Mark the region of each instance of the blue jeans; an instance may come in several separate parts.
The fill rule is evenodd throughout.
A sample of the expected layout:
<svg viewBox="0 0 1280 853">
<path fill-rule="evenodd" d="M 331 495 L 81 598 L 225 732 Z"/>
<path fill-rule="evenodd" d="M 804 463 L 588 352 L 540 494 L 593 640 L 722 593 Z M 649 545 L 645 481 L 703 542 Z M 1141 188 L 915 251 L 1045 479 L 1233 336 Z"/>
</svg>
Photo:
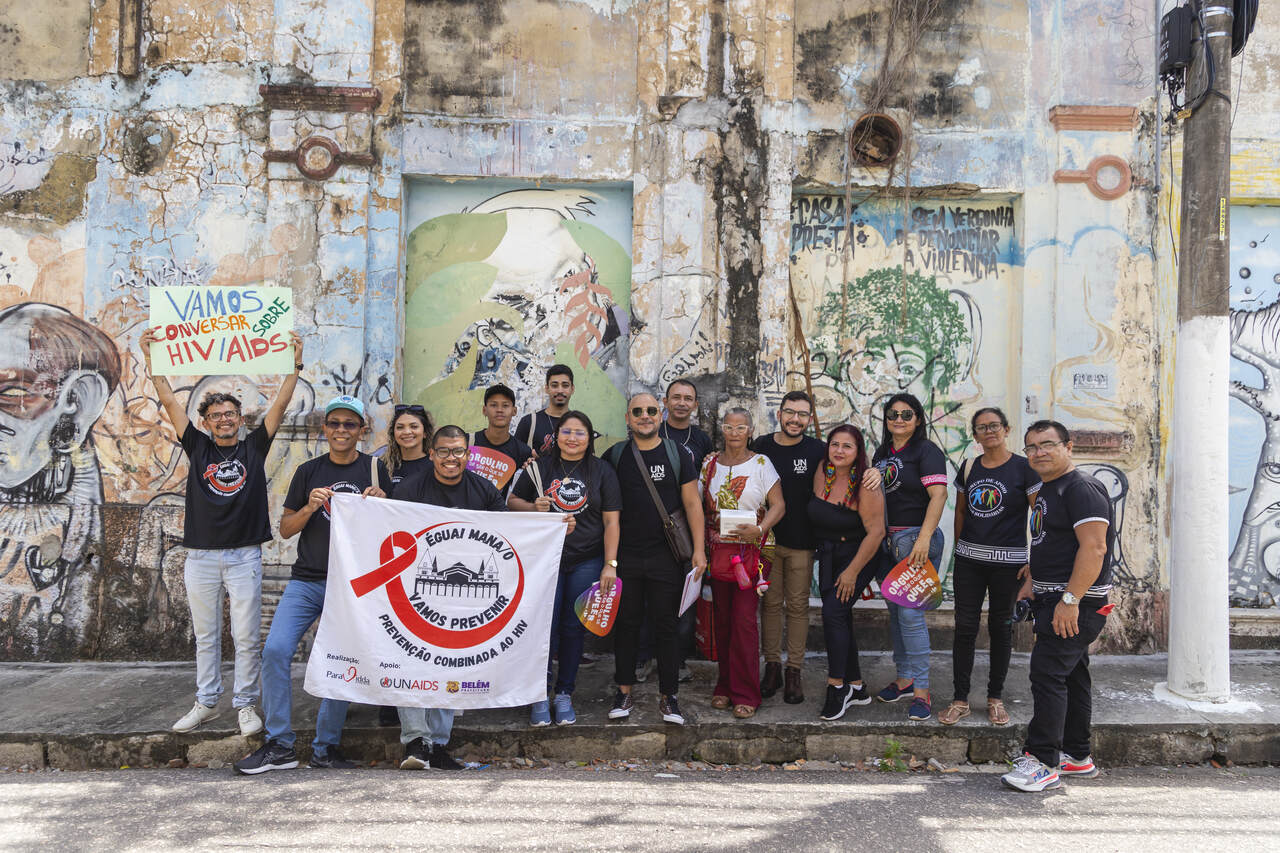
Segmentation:
<svg viewBox="0 0 1280 853">
<path fill-rule="evenodd" d="M 304 634 L 320 616 L 323 609 L 326 587 L 324 583 L 293 579 L 288 582 L 274 615 L 269 633 L 263 649 L 262 679 L 266 737 L 291 748 L 297 739 L 292 727 L 291 661 Z M 318 710 L 313 750 L 322 754 L 339 744 L 349 702 L 324 698 Z"/>
<path fill-rule="evenodd" d="M 548 670 L 548 681 L 551 674 L 551 661 L 558 657 L 559 664 L 554 693 L 573 694 L 585 639 L 585 629 L 577 616 L 574 605 L 578 597 L 597 581 L 603 566 L 603 557 L 595 557 L 568 567 L 559 573 L 554 601 Z"/>
<path fill-rule="evenodd" d="M 262 577 L 261 546 L 255 545 L 240 548 L 188 550 L 184 567 L 184 578 L 195 639 L 197 701 L 206 706 L 217 706 L 223 692 L 221 672 L 222 632 L 222 594 L 225 587 L 229 603 L 231 630 L 235 651 L 233 707 L 238 708 L 257 704 L 260 694 L 260 661 L 261 581 Z"/>
<path fill-rule="evenodd" d="M 445 746 L 450 740 L 455 711 L 451 709 L 443 709 L 412 707 L 397 707 L 401 728 L 400 740 L 405 746 L 418 738 L 422 738 L 425 742 Z"/>
<path fill-rule="evenodd" d="M 897 677 L 901 679 L 911 679 L 915 688 L 925 690 L 929 689 L 929 670 L 930 640 L 924 610 L 917 608 L 909 608 L 886 602 L 888 611 L 893 647 L 893 656 Z M 920 527 L 913 527 L 889 534 L 890 568 L 906 557 L 911 551 L 920 532 Z M 942 554 L 944 539 L 941 530 L 935 529 L 930 539 L 928 557 L 936 567 Z"/>
</svg>

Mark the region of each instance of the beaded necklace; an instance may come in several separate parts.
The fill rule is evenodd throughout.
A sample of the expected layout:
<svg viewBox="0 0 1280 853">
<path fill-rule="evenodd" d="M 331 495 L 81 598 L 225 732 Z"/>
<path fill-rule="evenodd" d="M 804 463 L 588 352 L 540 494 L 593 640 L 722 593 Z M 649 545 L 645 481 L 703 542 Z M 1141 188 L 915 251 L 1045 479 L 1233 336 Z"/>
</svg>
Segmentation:
<svg viewBox="0 0 1280 853">
<path fill-rule="evenodd" d="M 836 476 L 835 466 L 829 463 L 824 463 L 824 484 L 823 499 L 828 500 L 835 484 Z M 851 467 L 849 474 L 849 484 L 845 495 L 839 505 L 849 509 L 855 508 L 852 500 L 856 495 L 856 491 Z"/>
</svg>

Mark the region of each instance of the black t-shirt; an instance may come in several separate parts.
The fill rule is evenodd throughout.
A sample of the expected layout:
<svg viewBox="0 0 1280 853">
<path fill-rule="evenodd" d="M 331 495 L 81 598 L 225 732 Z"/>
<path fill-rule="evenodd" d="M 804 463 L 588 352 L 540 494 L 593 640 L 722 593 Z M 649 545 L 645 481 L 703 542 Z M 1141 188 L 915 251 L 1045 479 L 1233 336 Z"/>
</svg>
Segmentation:
<svg viewBox="0 0 1280 853">
<path fill-rule="evenodd" d="M 779 476 L 786 510 L 783 517 L 774 528 L 776 543 L 784 547 L 803 550 L 815 548 L 815 540 L 808 511 L 808 497 L 813 491 L 814 474 L 825 459 L 826 449 L 825 443 L 811 436 L 802 436 L 799 442 L 793 445 L 780 445 L 772 434 L 758 436 L 752 443 L 752 449 L 770 459 Z"/>
<path fill-rule="evenodd" d="M 659 433 L 660 437 L 670 439 L 683 448 L 689 453 L 693 460 L 695 470 L 700 472 L 706 456 L 710 453 L 713 448 L 712 440 L 708 434 L 695 425 L 691 425 L 686 428 L 675 428 L 665 422 L 661 425 Z"/>
<path fill-rule="evenodd" d="M 989 562 L 1022 564 L 1027 562 L 1026 530 L 1028 506 L 1027 497 L 1036 493 L 1041 486 L 1040 479 L 1024 456 L 1013 454 L 1006 462 L 994 469 L 984 467 L 980 458 L 970 461 L 966 484 L 958 470 L 953 482 L 956 488 L 964 492 L 963 526 L 954 550 L 958 555 Z"/>
<path fill-rule="evenodd" d="M 896 453 L 890 441 L 878 448 L 872 462 L 881 471 L 889 524 L 893 528 L 906 528 L 923 526 L 929 501 L 928 486 L 947 486 L 946 458 L 940 449 L 928 439 L 912 440 Z"/>
<path fill-rule="evenodd" d="M 390 476 L 390 487 L 383 483 L 383 489 L 389 496 L 395 487 L 403 480 L 427 469 L 432 465 L 429 455 L 413 460 L 403 460 L 400 465 Z"/>
<path fill-rule="evenodd" d="M 539 454 L 544 455 L 550 451 L 554 443 L 561 418 L 547 413 L 545 409 L 531 414 L 526 414 L 520 419 L 514 434 L 517 438 Z"/>
<path fill-rule="evenodd" d="M 266 488 L 265 459 L 273 438 L 261 424 L 232 448 L 221 448 L 205 433 L 190 422 L 180 439 L 189 460 L 185 501 L 184 546 L 197 549 L 223 549 L 245 547 L 272 540 Z"/>
<path fill-rule="evenodd" d="M 507 507 L 503 497 L 488 479 L 473 472 L 464 470 L 459 483 L 451 485 L 442 484 L 436 477 L 432 466 L 399 483 L 391 497 L 397 500 L 468 510 L 491 511 L 506 511 Z"/>
<path fill-rule="evenodd" d="M 669 553 L 661 517 L 651 497 L 628 441 L 620 445 L 617 474 L 622 498 L 619 550 L 631 553 Z M 697 471 L 692 467 L 690 457 L 677 449 L 680 470 L 673 473 L 667 452 L 661 441 L 656 447 L 640 452 L 667 514 L 683 508 L 681 489 L 684 484 L 697 481 Z M 617 453 L 611 449 L 609 455 Z"/>
<path fill-rule="evenodd" d="M 284 502 L 284 509 L 294 511 L 302 509 L 308 502 L 311 491 L 317 488 L 328 488 L 339 493 L 361 494 L 372 485 L 370 456 L 361 452 L 353 462 L 343 465 L 335 464 L 328 453 L 305 462 L 296 469 Z M 318 511 L 311 515 L 299 535 L 297 556 L 292 569 L 292 579 L 321 582 L 326 580 L 328 567 L 330 522 L 330 509 L 327 501 Z M 378 475 L 384 491 L 388 488 L 391 478 L 384 464 L 378 461 Z"/>
<path fill-rule="evenodd" d="M 622 501 L 617 475 L 609 465 L 594 456 L 568 463 L 547 456 L 535 461 L 544 494 L 551 499 L 552 512 L 576 515 L 575 530 L 566 537 L 560 567 L 567 568 L 603 555 L 603 511 L 621 511 Z M 532 475 L 526 470 L 513 486 L 513 495 L 532 503 L 538 496 Z"/>
<path fill-rule="evenodd" d="M 1078 549 L 1075 527 L 1085 522 L 1102 521 L 1107 523 L 1106 541 L 1107 549 L 1101 573 L 1087 593 L 1091 596 L 1105 596 L 1111 588 L 1111 559 L 1114 547 L 1115 529 L 1113 508 L 1106 487 L 1094 477 L 1077 470 L 1073 471 L 1042 485 L 1031 512 L 1031 534 L 1030 563 L 1034 589 L 1039 594 L 1061 591 L 1069 581 Z"/>
<path fill-rule="evenodd" d="M 493 444 L 487 437 L 484 430 L 474 433 L 466 469 L 487 478 L 499 491 L 503 498 L 508 494 L 514 477 L 532 455 L 529 446 L 512 435 L 500 445 Z"/>
</svg>

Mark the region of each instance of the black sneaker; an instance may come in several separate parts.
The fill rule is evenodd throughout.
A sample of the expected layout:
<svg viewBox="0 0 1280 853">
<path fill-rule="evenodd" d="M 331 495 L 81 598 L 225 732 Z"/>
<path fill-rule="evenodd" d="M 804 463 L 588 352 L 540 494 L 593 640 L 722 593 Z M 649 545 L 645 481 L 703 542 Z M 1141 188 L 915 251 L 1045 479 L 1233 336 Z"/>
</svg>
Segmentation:
<svg viewBox="0 0 1280 853">
<path fill-rule="evenodd" d="M 853 689 L 851 685 L 836 686 L 828 684 L 825 703 L 820 713 L 820 718 L 829 721 L 840 719 L 845 713 L 851 702 L 853 695 Z M 865 686 L 863 691 L 865 695 Z"/>
<path fill-rule="evenodd" d="M 463 765 L 452 758 L 448 753 L 443 744 L 432 744 L 429 763 L 431 768 L 443 770 L 460 770 L 465 769 Z"/>
<path fill-rule="evenodd" d="M 615 695 L 612 707 L 608 713 L 608 719 L 614 720 L 619 719 L 625 719 L 629 717 L 634 706 L 634 702 L 630 693 L 624 694 L 622 691 L 618 690 Z"/>
<path fill-rule="evenodd" d="M 254 775 L 274 770 L 283 770 L 297 768 L 299 762 L 295 750 L 272 739 L 251 754 L 232 764 L 237 773 L 248 775 Z"/>
<path fill-rule="evenodd" d="M 659 705 L 659 710 L 664 721 L 678 725 L 684 725 L 686 721 L 679 708 L 676 696 L 673 695 L 669 696 L 660 696 Z"/>
<path fill-rule="evenodd" d="M 429 755 L 423 738 L 419 737 L 406 744 L 405 755 L 399 767 L 403 770 L 422 770 L 430 767 Z"/>
<path fill-rule="evenodd" d="M 308 766 L 313 769 L 352 769 L 356 767 L 356 763 L 346 758 L 342 753 L 339 747 L 333 746 L 322 752 L 314 750 Z"/>
<path fill-rule="evenodd" d="M 869 705 L 873 699 L 868 691 L 864 681 L 864 684 L 851 688 L 851 695 L 848 701 L 849 706 L 857 705 L 862 706 Z"/>
</svg>

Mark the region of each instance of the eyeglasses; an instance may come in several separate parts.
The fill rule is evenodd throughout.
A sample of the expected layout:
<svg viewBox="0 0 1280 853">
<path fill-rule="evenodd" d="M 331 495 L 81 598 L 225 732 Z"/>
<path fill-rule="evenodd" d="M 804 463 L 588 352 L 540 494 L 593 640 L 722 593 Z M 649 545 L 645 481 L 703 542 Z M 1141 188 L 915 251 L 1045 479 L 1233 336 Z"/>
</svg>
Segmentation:
<svg viewBox="0 0 1280 853">
<path fill-rule="evenodd" d="M 226 412 L 208 413 L 205 417 L 205 419 L 210 421 L 233 420 L 240 418 L 240 413 L 235 411 L 228 411 Z"/>
<path fill-rule="evenodd" d="M 1023 449 L 1025 455 L 1029 457 L 1041 453 L 1047 453 L 1059 446 L 1063 446 L 1066 442 L 1058 441 L 1048 441 L 1037 444 L 1032 444 L 1026 445 Z"/>
<path fill-rule="evenodd" d="M 588 431 L 581 429 L 563 429 L 563 428 L 558 431 L 560 436 L 568 438 L 586 438 L 588 435 Z"/>
<path fill-rule="evenodd" d="M 426 410 L 422 405 L 414 404 L 398 404 L 394 406 L 394 414 L 397 415 L 407 412 L 415 414 L 426 415 Z"/>
<path fill-rule="evenodd" d="M 728 434 L 732 434 L 747 433 L 750 429 L 749 425 L 744 424 L 739 425 L 727 426 L 722 426 L 722 432 Z"/>
<path fill-rule="evenodd" d="M 913 410 L 897 410 L 887 412 L 885 416 L 886 421 L 893 422 L 901 420 L 903 422 L 910 422 L 915 418 L 915 414 Z"/>
<path fill-rule="evenodd" d="M 642 407 L 637 406 L 630 409 L 632 417 L 638 418 L 646 414 L 652 417 L 658 415 L 660 410 L 656 406 Z"/>
<path fill-rule="evenodd" d="M 811 417 L 811 413 L 807 411 L 802 411 L 786 408 L 782 408 L 780 411 L 780 415 L 799 419 L 807 419 Z"/>
<path fill-rule="evenodd" d="M 357 421 L 349 421 L 345 420 L 341 421 L 325 420 L 325 426 L 335 431 L 357 431 L 364 425 Z"/>
<path fill-rule="evenodd" d="M 973 427 L 973 432 L 976 434 L 981 434 L 996 433 L 1005 428 L 1003 424 L 999 423 L 989 423 L 985 424 L 980 424 Z"/>
<path fill-rule="evenodd" d="M 468 455 L 468 448 L 464 447 L 455 447 L 451 448 L 433 448 L 432 451 L 436 456 L 442 459 L 453 458 L 462 459 Z"/>
</svg>

